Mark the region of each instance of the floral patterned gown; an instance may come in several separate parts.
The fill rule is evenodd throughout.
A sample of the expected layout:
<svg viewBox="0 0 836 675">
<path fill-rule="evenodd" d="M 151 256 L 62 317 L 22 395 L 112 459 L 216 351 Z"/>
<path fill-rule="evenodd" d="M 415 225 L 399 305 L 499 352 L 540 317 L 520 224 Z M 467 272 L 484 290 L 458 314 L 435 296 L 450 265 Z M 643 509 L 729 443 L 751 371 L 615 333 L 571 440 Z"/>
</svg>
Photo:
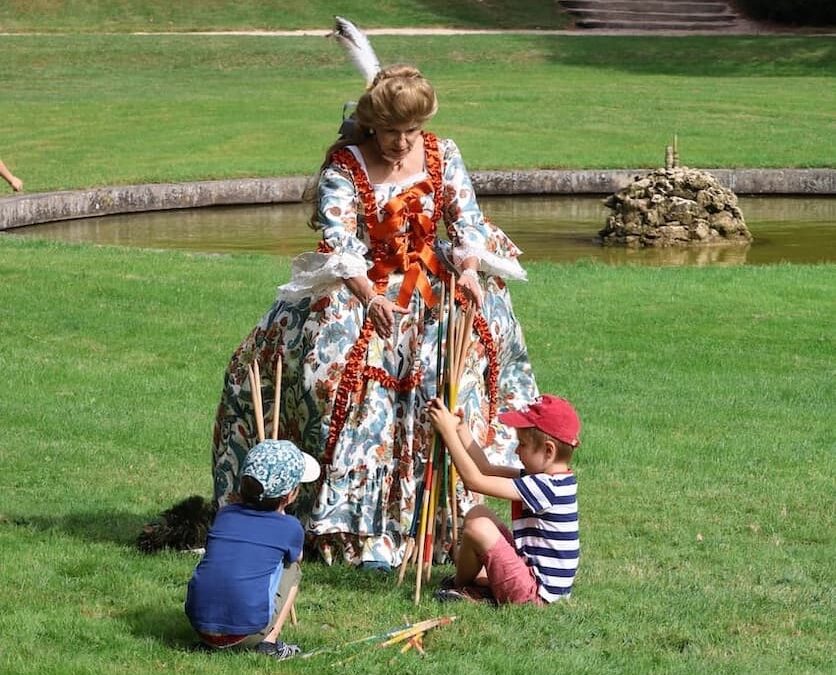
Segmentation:
<svg viewBox="0 0 836 675">
<path fill-rule="evenodd" d="M 350 146 L 337 152 L 319 177 L 317 223 L 323 237 L 318 250 L 295 258 L 289 283 L 279 288 L 277 300 L 235 352 L 226 373 L 214 431 L 214 498 L 222 505 L 238 486 L 238 468 L 257 438 L 247 368 L 256 358 L 260 366 L 265 423 L 269 431 L 273 414 L 276 361 L 282 358 L 280 434 L 320 460 L 324 477 L 297 502 L 296 514 L 328 563 L 340 554 L 351 563 L 374 561 L 399 565 L 415 509 L 416 493 L 434 437 L 424 407 L 437 394 L 436 377 L 439 329 L 441 287 L 464 258 L 479 258 L 479 275 L 484 294 L 483 306 L 474 323 L 474 340 L 459 387 L 458 405 L 464 409 L 476 439 L 488 445 L 491 462 L 514 464 L 516 437 L 496 422 L 496 414 L 507 408 L 519 408 L 538 396 L 523 337 L 503 278 L 525 279 L 514 244 L 482 215 L 456 143 L 424 133 L 425 171 L 402 183 L 370 184 L 359 149 Z M 342 279 L 367 274 L 378 292 L 408 308 L 409 314 L 397 315 L 392 337 L 382 340 L 365 320 L 363 307 Z M 463 515 L 478 497 L 459 488 L 459 513 Z M 447 240 L 438 237 L 437 225 L 444 224 Z"/>
</svg>

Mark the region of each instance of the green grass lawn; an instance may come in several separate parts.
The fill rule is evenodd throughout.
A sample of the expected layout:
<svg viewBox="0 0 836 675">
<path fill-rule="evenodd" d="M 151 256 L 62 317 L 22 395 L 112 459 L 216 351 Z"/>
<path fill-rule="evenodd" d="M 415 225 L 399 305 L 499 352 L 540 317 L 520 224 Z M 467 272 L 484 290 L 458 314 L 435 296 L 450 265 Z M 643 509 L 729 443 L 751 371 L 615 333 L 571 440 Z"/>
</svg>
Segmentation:
<svg viewBox="0 0 836 675">
<path fill-rule="evenodd" d="M 219 256 L 52 244 L 0 237 L 0 466 L 0 671 L 9 673 L 286 672 L 522 673 L 547 672 L 590 673 L 828 673 L 833 671 L 834 604 L 833 435 L 836 265 L 711 268 L 652 268 L 530 264 L 530 282 L 512 288 L 541 388 L 574 400 L 584 421 L 584 443 L 574 462 L 580 482 L 583 558 L 572 600 L 540 609 L 438 606 L 428 594 L 418 608 L 411 603 L 411 584 L 399 589 L 388 578 L 308 563 L 298 606 L 301 623 L 284 634 L 309 649 L 363 637 L 415 620 L 455 612 L 458 622 L 427 636 L 428 657 L 373 649 L 336 670 L 329 665 L 354 651 L 279 666 L 250 655 L 210 655 L 191 653 L 192 635 L 181 606 L 195 558 L 184 553 L 143 556 L 132 547 L 141 525 L 185 495 L 210 493 L 210 432 L 224 367 L 231 351 L 271 302 L 275 285 L 286 280 L 290 261 L 263 256 Z"/>
<path fill-rule="evenodd" d="M 831 38 L 797 37 L 698 37 L 676 38 L 542 36 L 393 37 L 375 37 L 374 44 L 384 64 L 405 60 L 419 64 L 437 86 L 441 108 L 430 128 L 457 140 L 471 169 L 656 167 L 662 163 L 665 147 L 677 133 L 683 163 L 695 167 L 833 167 L 836 154 L 836 49 Z M 33 192 L 102 185 L 315 173 L 339 126 L 342 104 L 360 94 L 362 81 L 336 43 L 319 38 L 92 35 L 46 36 L 0 36 L 4 65 L 0 72 L 0 115 L 5 121 L 0 156 Z"/>
<path fill-rule="evenodd" d="M 532 28 L 548 29 L 563 28 L 569 23 L 569 16 L 553 0 L 527 0 L 523 2 L 504 0 L 458 0 L 454 2 L 439 0 L 389 0 L 373 3 L 361 0 L 182 0 L 175 2 L 161 0 L 13 0 L 0 6 L 0 31 L 88 32 L 107 31 L 122 32 L 143 31 L 327 29 L 337 14 L 348 17 L 364 28 L 383 27 L 439 27 L 527 29 Z"/>
<path fill-rule="evenodd" d="M 0 236 L 0 648 L 0 673 L 282 672 L 433 673 L 831 673 L 834 669 L 834 368 L 836 321 L 836 266 L 654 268 L 529 264 L 530 282 L 512 287 L 541 388 L 573 399 L 584 421 L 584 443 L 574 462 L 580 481 L 583 557 L 573 599 L 545 609 L 438 606 L 429 596 L 413 607 L 410 584 L 398 589 L 391 579 L 309 562 L 298 606 L 301 624 L 284 635 L 310 649 L 357 639 L 412 621 L 455 612 L 458 622 L 427 635 L 427 658 L 375 649 L 333 668 L 356 650 L 278 665 L 252 655 L 197 654 L 181 604 L 196 558 L 185 554 L 140 555 L 132 545 L 144 522 L 191 493 L 210 495 L 210 431 L 226 360 L 287 278 L 290 261 L 259 255 L 198 255 L 24 241 Z M 362 84 L 336 44 L 317 38 L 94 35 L 100 31 L 325 28 L 337 12 L 368 26 L 562 27 L 566 19 L 553 2 L 366 2 L 148 1 L 13 0 L 0 5 L 0 31 L 76 34 L 0 36 L 3 139 L 0 155 L 32 192 L 100 185 L 313 173 L 335 134 L 342 103 L 357 96 Z M 836 154 L 836 49 L 829 38 L 789 37 L 650 38 L 482 37 L 373 39 L 382 61 L 419 64 L 437 85 L 442 107 L 431 128 L 458 141 L 471 168 L 608 168 L 657 166 L 673 133 L 678 133 L 683 162 L 702 167 L 833 167 Z"/>
</svg>

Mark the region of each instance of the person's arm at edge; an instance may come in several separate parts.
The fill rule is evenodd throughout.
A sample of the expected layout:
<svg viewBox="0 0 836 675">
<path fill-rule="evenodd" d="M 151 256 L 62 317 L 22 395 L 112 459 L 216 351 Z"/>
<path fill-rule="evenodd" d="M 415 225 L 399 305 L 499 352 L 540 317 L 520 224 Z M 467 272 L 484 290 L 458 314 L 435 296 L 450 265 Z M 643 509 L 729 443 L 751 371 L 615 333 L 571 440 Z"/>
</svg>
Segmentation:
<svg viewBox="0 0 836 675">
<path fill-rule="evenodd" d="M 431 421 L 442 437 L 464 484 L 467 489 L 489 496 L 510 500 L 519 500 L 520 496 L 512 480 L 508 477 L 484 474 L 461 442 L 456 429 L 458 420 L 444 405 L 439 399 L 434 399 L 430 404 L 428 411 Z"/>
<path fill-rule="evenodd" d="M 300 522 L 297 518 L 296 521 L 299 526 L 299 532 L 298 537 L 294 537 L 294 550 L 298 550 L 298 556 L 294 559 L 289 559 L 289 563 L 297 563 L 301 564 L 304 556 L 304 529 Z M 289 516 L 294 518 L 296 516 Z"/>
<path fill-rule="evenodd" d="M 23 186 L 23 182 L 13 174 L 11 172 L 4 163 L 0 159 L 0 176 L 11 186 L 14 191 L 20 191 Z"/>
</svg>

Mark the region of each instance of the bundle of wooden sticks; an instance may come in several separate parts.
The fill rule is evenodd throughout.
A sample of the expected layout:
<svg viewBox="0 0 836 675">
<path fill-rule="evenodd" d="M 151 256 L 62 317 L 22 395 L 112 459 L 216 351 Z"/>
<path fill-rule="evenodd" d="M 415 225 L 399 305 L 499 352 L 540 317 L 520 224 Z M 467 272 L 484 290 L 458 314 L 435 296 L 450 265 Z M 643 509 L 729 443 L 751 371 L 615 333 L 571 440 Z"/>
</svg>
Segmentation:
<svg viewBox="0 0 836 675">
<path fill-rule="evenodd" d="M 257 431 L 258 443 L 265 440 L 265 429 L 263 403 L 261 386 L 260 369 L 258 360 L 254 360 L 252 364 L 248 366 L 248 374 Z M 281 355 L 279 354 L 276 359 L 275 370 L 274 404 L 271 433 L 271 438 L 277 441 L 279 430 L 280 404 L 282 368 Z"/>
<path fill-rule="evenodd" d="M 447 537 L 448 519 L 451 524 L 451 556 L 455 558 L 458 535 L 458 515 L 456 489 L 458 479 L 454 465 L 450 461 L 440 437 L 437 433 L 425 466 L 423 479 L 416 494 L 416 512 L 411 530 L 408 537 L 404 560 L 399 573 L 398 584 L 403 582 L 407 568 L 414 564 L 416 569 L 415 604 L 420 602 L 422 583 L 430 580 L 436 542 L 443 542 Z M 459 384 L 462 378 L 469 353 L 476 341 L 472 337 L 475 310 L 472 302 L 465 311 L 455 305 L 456 279 L 454 274 L 451 278 L 449 294 L 442 291 L 441 305 L 442 311 L 446 307 L 446 319 L 439 318 L 437 373 L 437 391 L 442 394 L 449 408 L 454 411 L 457 405 Z"/>
<path fill-rule="evenodd" d="M 341 650 L 351 646 L 367 643 L 376 643 L 375 648 L 384 648 L 401 643 L 400 653 L 405 653 L 410 649 L 414 649 L 423 656 L 424 652 L 423 639 L 427 631 L 437 627 L 442 627 L 450 624 L 458 618 L 454 616 L 445 616 L 413 623 L 378 634 L 362 638 L 334 647 L 326 647 L 303 654 L 301 658 L 306 659 Z M 363 653 L 362 649 L 351 656 L 333 664 L 335 666 L 344 664 Z"/>
</svg>

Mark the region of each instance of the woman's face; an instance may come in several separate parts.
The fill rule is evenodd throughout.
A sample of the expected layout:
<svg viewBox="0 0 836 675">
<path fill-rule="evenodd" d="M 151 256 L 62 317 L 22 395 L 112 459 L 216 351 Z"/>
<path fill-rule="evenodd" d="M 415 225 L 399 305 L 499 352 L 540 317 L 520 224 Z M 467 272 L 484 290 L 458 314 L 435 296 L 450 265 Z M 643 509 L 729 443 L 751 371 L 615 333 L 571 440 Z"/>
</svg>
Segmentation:
<svg viewBox="0 0 836 675">
<path fill-rule="evenodd" d="M 412 149 L 421 134 L 422 125 L 417 122 L 410 122 L 396 125 L 379 127 L 374 127 L 374 135 L 378 149 L 383 159 L 388 163 L 402 162 Z"/>
</svg>

